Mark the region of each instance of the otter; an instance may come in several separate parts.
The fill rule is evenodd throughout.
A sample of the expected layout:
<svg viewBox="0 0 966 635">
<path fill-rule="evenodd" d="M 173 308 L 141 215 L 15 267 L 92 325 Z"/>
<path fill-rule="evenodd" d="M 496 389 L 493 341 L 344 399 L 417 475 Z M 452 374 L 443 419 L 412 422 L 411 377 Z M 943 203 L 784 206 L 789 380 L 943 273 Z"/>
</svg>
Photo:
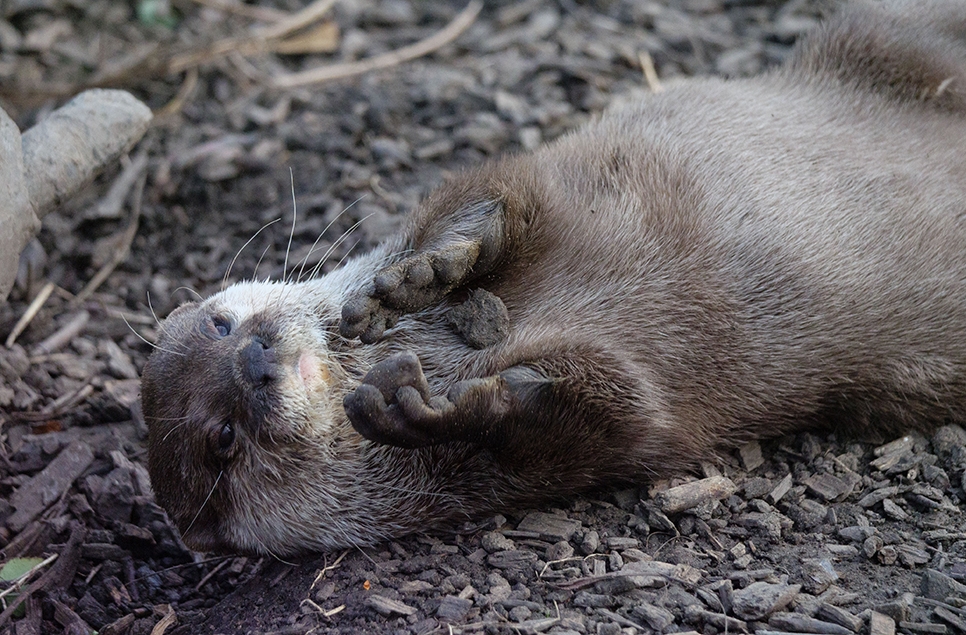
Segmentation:
<svg viewBox="0 0 966 635">
<path fill-rule="evenodd" d="M 687 470 L 714 453 L 755 439 L 821 426 L 881 432 L 966 420 L 966 4 L 956 0 L 924 2 L 851 3 L 800 42 L 786 65 L 751 80 L 694 79 L 610 114 L 529 154 L 501 158 L 451 178 L 413 211 L 403 232 L 371 251 L 312 281 L 241 282 L 203 301 L 181 305 L 162 323 L 156 350 L 143 369 L 143 411 L 149 427 L 149 470 L 157 497 L 195 550 L 284 554 L 371 543 L 431 527 Z"/>
</svg>

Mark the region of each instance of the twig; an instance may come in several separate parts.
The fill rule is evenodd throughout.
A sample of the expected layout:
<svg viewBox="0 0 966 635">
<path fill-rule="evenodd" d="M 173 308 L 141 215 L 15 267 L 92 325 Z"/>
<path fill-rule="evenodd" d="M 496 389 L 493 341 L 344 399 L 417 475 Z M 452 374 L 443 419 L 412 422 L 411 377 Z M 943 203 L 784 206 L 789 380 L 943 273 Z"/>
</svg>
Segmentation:
<svg viewBox="0 0 966 635">
<path fill-rule="evenodd" d="M 164 635 L 168 628 L 174 624 L 177 620 L 177 616 L 175 611 L 169 604 L 168 611 L 161 620 L 157 622 L 151 631 L 151 635 Z"/>
<path fill-rule="evenodd" d="M 30 354 L 33 356 L 47 354 L 57 350 L 68 343 L 84 329 L 91 315 L 86 311 L 81 311 L 65 325 L 36 345 L 31 350 Z"/>
<path fill-rule="evenodd" d="M 90 383 L 86 383 L 78 389 L 60 396 L 55 400 L 43 408 L 38 414 L 46 418 L 53 416 L 59 411 L 65 411 L 72 408 L 83 401 L 94 392 L 94 388 Z"/>
<path fill-rule="evenodd" d="M 226 559 L 221 562 L 210 570 L 198 583 L 195 587 L 195 592 L 200 591 L 201 588 L 222 569 L 229 564 L 230 560 Z"/>
<path fill-rule="evenodd" d="M 171 100 L 155 113 L 155 119 L 176 113 L 181 111 L 188 98 L 194 90 L 197 85 L 199 74 L 197 68 L 190 68 L 186 73 L 185 78 L 180 87 L 176 95 Z"/>
<path fill-rule="evenodd" d="M 427 55 L 453 41 L 472 24 L 482 8 L 482 2 L 473 0 L 445 27 L 426 39 L 390 52 L 355 62 L 322 66 L 295 73 L 288 74 L 275 78 L 272 85 L 277 88 L 291 88 L 354 76 L 375 70 L 384 69 Z"/>
<path fill-rule="evenodd" d="M 5 342 L 5 346 L 9 349 L 15 342 L 17 338 L 27 327 L 40 310 L 51 294 L 54 290 L 55 286 L 52 282 L 47 282 L 38 294 L 30 304 L 25 312 L 18 321 L 8 336 Z"/>
<path fill-rule="evenodd" d="M 0 599 L 11 593 L 15 592 L 21 588 L 24 582 L 26 582 L 35 573 L 48 565 L 55 560 L 59 554 L 55 553 L 32 567 L 26 572 L 13 581 L 12 586 L 0 592 Z"/>
<path fill-rule="evenodd" d="M 284 18 L 272 25 L 259 29 L 255 36 L 263 39 L 279 39 L 288 34 L 306 27 L 315 22 L 328 12 L 335 3 L 335 0 L 315 0 L 305 8 L 290 16 Z"/>
</svg>

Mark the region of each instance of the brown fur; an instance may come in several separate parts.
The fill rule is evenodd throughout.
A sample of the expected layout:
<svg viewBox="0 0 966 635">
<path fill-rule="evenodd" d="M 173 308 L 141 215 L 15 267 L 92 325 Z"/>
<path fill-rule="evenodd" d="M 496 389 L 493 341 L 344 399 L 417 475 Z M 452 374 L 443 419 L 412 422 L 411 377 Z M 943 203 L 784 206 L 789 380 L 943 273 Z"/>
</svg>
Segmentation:
<svg viewBox="0 0 966 635">
<path fill-rule="evenodd" d="M 403 234 L 329 275 L 307 283 L 249 283 L 178 309 L 165 321 L 160 345 L 143 372 L 143 406 L 151 430 L 149 467 L 158 498 L 197 548 L 282 553 L 371 542 L 431 525 L 685 469 L 722 447 L 817 425 L 870 427 L 885 431 L 966 419 L 966 3 L 854 3 L 804 41 L 785 68 L 749 81 L 694 80 L 607 117 L 535 152 L 486 164 L 445 184 L 414 212 Z M 471 349 L 452 329 L 445 315 L 473 289 L 482 287 L 504 301 L 510 325 L 507 338 L 483 350 Z M 221 337 L 212 318 L 228 323 L 231 332 Z M 397 355 L 415 351 L 418 366 Z M 418 270 L 435 277 L 421 287 Z"/>
</svg>

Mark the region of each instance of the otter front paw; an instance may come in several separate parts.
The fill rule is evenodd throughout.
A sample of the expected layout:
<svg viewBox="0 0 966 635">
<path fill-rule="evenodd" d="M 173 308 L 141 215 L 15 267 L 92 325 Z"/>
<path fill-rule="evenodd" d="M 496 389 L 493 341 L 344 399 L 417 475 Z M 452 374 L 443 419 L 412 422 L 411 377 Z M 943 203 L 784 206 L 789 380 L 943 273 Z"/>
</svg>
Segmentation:
<svg viewBox="0 0 966 635">
<path fill-rule="evenodd" d="M 451 243 L 439 249 L 415 254 L 383 269 L 374 278 L 372 288 L 349 299 L 343 308 L 340 332 L 346 338 L 360 337 L 362 342 L 367 343 L 378 341 L 386 329 L 392 327 L 401 315 L 419 310 L 439 301 L 467 278 L 480 253 L 480 243 L 473 241 Z"/>
<path fill-rule="evenodd" d="M 410 352 L 402 352 L 394 355 L 374 366 L 355 390 L 346 395 L 343 402 L 346 413 L 354 428 L 365 437 L 379 443 L 410 448 L 436 444 L 450 440 L 446 432 L 447 416 L 453 409 L 453 404 L 443 397 L 430 399 L 428 385 L 416 355 Z"/>
</svg>

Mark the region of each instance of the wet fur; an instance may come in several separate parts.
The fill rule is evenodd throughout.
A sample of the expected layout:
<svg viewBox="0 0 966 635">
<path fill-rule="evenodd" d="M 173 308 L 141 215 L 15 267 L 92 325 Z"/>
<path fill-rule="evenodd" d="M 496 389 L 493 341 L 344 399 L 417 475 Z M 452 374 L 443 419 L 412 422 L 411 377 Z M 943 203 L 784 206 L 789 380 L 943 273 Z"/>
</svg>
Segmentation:
<svg viewBox="0 0 966 635">
<path fill-rule="evenodd" d="M 894 431 L 966 418 L 966 4 L 951 0 L 922 6 L 916 2 L 854 3 L 808 37 L 785 67 L 750 81 L 694 80 L 596 122 L 531 154 L 505 158 L 459 176 L 438 189 L 411 215 L 405 232 L 333 273 L 306 283 L 250 283 L 178 309 L 165 321 L 159 346 L 143 372 L 143 403 L 151 433 L 149 466 L 158 498 L 197 548 L 281 553 L 373 542 L 432 525 L 687 469 L 714 451 L 757 438 L 820 425 Z M 481 425 L 464 415 L 458 428 L 432 430 L 439 443 L 411 450 L 365 440 L 350 426 L 340 406 L 372 367 L 398 351 L 415 351 L 433 395 L 443 395 L 461 380 L 498 377 L 509 368 L 527 368 L 542 378 L 532 386 L 487 393 L 474 403 Z M 382 338 L 368 346 L 338 334 L 341 306 L 372 295 L 373 280 L 385 266 L 462 241 L 480 243 L 474 267 L 443 298 L 414 300 Z M 478 286 L 502 298 L 511 319 L 508 339 L 482 351 L 468 347 L 445 319 L 448 310 Z M 267 339 L 279 352 L 280 380 L 264 388 L 253 389 L 238 371 L 238 353 L 253 336 Z M 312 399 L 292 379 L 301 351 L 313 350 L 329 377 Z M 216 314 L 232 320 L 231 336 L 215 340 L 202 329 Z M 235 423 L 236 440 L 226 453 L 213 440 L 226 419 Z"/>
</svg>

